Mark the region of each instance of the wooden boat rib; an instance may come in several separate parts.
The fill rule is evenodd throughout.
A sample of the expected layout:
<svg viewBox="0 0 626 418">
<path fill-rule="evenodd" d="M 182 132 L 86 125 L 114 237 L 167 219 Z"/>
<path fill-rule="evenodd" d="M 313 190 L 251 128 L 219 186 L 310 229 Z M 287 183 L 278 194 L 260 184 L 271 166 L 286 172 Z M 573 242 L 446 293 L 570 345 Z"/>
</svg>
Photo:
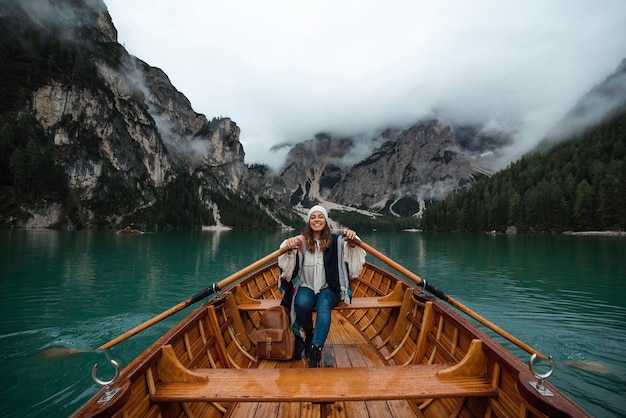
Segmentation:
<svg viewBox="0 0 626 418">
<path fill-rule="evenodd" d="M 227 288 L 194 311 L 131 362 L 110 385 L 99 392 L 76 413 L 76 417 L 108 416 L 121 417 L 347 417 L 531 417 L 588 416 L 584 411 L 549 384 L 544 385 L 554 396 L 544 396 L 530 384 L 538 380 L 519 359 L 455 311 L 427 294 L 421 288 L 367 262 L 360 276 L 351 282 L 354 298 L 351 305 L 340 304 L 333 312 L 331 329 L 323 351 L 322 368 L 307 370 L 304 360 L 282 361 L 257 360 L 254 336 L 263 309 L 279 304 L 281 295 L 278 289 L 278 266 L 274 263 L 254 272 Z M 101 401 L 108 391 L 116 392 L 109 400 Z"/>
</svg>

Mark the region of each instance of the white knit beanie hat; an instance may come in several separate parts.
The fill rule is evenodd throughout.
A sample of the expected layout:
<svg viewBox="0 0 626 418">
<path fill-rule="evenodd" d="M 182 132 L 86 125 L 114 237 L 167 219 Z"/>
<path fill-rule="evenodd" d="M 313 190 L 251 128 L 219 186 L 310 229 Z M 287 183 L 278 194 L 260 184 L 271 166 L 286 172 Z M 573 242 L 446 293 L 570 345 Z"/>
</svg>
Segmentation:
<svg viewBox="0 0 626 418">
<path fill-rule="evenodd" d="M 324 216 L 326 220 L 327 225 L 329 222 L 328 214 L 326 209 L 320 205 L 315 205 L 308 211 L 307 219 L 307 223 L 313 213 L 316 212 L 321 212 Z"/>
</svg>

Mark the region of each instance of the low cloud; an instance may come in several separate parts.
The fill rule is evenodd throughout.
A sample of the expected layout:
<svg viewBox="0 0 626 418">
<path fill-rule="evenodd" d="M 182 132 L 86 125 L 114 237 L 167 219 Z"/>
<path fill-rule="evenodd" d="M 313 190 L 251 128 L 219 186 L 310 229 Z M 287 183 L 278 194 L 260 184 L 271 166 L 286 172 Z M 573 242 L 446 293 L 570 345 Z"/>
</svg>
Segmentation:
<svg viewBox="0 0 626 418">
<path fill-rule="evenodd" d="M 380 130 L 388 126 L 408 126 L 434 111 L 457 123 L 484 124 L 513 132 L 515 143 L 505 149 L 501 165 L 532 149 L 563 117 L 582 96 L 615 69 L 626 53 L 626 8 L 619 0 L 560 0 L 472 1 L 401 1 L 391 4 L 373 1 L 257 2 L 240 0 L 212 3 L 197 0 L 157 3 L 146 0 L 106 0 L 108 8 L 119 34 L 119 39 L 133 55 L 165 71 L 174 85 L 189 98 L 195 110 L 210 117 L 218 115 L 232 118 L 241 127 L 241 141 L 246 152 L 246 162 L 280 165 L 284 149 L 277 153 L 270 150 L 277 144 L 292 143 L 311 138 L 318 132 L 351 135 Z"/>
<path fill-rule="evenodd" d="M 19 1 L 19 5 L 29 16 L 35 22 L 39 22 L 42 27 L 55 28 L 56 34 L 68 41 L 81 41 L 82 39 L 78 38 L 75 30 L 81 26 L 87 26 L 91 25 L 95 22 L 96 18 L 94 11 L 107 11 L 100 0 L 85 0 L 76 4 L 70 4 L 66 1 L 46 0 L 48 1 Z M 7 0 L 11 2 L 15 0 Z"/>
<path fill-rule="evenodd" d="M 164 145 L 173 156 L 189 165 L 192 168 L 201 165 L 203 161 L 213 150 L 213 146 L 209 140 L 202 138 L 181 136 L 176 130 L 174 125 L 165 116 L 161 111 L 160 107 L 147 99 L 153 96 L 142 72 L 137 66 L 135 61 L 133 66 L 129 68 L 129 72 L 125 74 L 126 79 L 129 85 L 132 89 L 140 92 L 151 116 L 155 123 Z"/>
<path fill-rule="evenodd" d="M 623 110 L 626 103 L 626 58 L 620 65 L 619 71 L 609 77 L 600 85 L 594 88 L 580 101 L 576 105 L 563 119 L 563 120 L 548 133 L 548 138 L 554 141 L 582 132 L 587 127 L 601 122 L 603 118 L 619 109 Z"/>
</svg>

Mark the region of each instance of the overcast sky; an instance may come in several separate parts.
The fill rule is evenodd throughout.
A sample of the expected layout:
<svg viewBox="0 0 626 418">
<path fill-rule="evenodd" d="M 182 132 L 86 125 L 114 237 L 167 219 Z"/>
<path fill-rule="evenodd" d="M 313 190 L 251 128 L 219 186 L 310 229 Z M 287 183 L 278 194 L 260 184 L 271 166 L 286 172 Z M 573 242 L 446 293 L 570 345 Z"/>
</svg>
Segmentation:
<svg viewBox="0 0 626 418">
<path fill-rule="evenodd" d="M 174 86 L 189 98 L 195 111 L 211 118 L 218 116 L 230 117 L 239 125 L 247 163 L 266 163 L 275 167 L 285 154 L 269 152 L 273 145 L 310 139 L 316 132 L 361 133 L 394 124 L 408 125 L 435 110 L 458 122 L 489 121 L 495 126 L 518 126 L 516 146 L 509 150 L 511 160 L 531 149 L 588 90 L 612 72 L 626 55 L 626 2 L 622 0 L 491 0 L 409 0 L 405 1 L 335 0 L 252 1 L 248 0 L 104 0 L 118 32 L 118 40 L 133 55 L 166 72 Z"/>
</svg>

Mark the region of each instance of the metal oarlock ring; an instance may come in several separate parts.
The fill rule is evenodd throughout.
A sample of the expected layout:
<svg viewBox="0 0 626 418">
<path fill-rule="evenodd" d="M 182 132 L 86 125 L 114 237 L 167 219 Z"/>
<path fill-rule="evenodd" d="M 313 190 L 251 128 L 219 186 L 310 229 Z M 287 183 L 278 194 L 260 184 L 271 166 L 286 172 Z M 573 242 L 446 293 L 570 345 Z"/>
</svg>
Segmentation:
<svg viewBox="0 0 626 418">
<path fill-rule="evenodd" d="M 106 387 L 113 383 L 115 380 L 119 375 L 120 367 L 118 363 L 114 360 L 110 360 L 110 362 L 113 366 L 115 369 L 115 374 L 111 380 L 107 381 L 100 380 L 97 376 L 98 366 L 97 362 L 94 366 L 92 370 L 92 378 L 96 384 L 97 384 L 103 387 Z"/>
<path fill-rule="evenodd" d="M 543 374 L 540 374 L 534 370 L 534 361 L 536 360 L 537 356 L 536 354 L 532 354 L 532 355 L 529 360 L 529 366 L 530 370 L 536 378 L 540 380 L 544 380 L 550 377 L 553 373 L 555 369 L 555 362 L 552 356 L 548 356 L 548 359 L 550 363 L 550 368 L 547 372 Z"/>
<path fill-rule="evenodd" d="M 545 385 L 545 379 L 549 378 L 553 373 L 555 369 L 555 362 L 552 356 L 547 356 L 550 363 L 550 369 L 545 373 L 541 374 L 534 370 L 534 363 L 537 357 L 537 354 L 532 354 L 528 362 L 530 370 L 533 374 L 538 380 L 537 382 L 529 382 L 529 384 L 535 388 L 539 393 L 545 396 L 555 396 Z"/>
<path fill-rule="evenodd" d="M 119 376 L 120 368 L 119 364 L 114 360 L 109 360 L 115 369 L 115 374 L 111 380 L 107 381 L 100 380 L 97 376 L 98 364 L 95 364 L 92 370 L 92 378 L 96 384 L 106 389 L 105 393 L 98 399 L 98 403 L 103 403 L 107 402 L 113 398 L 121 388 L 110 388 L 110 386 L 117 378 Z"/>
</svg>

